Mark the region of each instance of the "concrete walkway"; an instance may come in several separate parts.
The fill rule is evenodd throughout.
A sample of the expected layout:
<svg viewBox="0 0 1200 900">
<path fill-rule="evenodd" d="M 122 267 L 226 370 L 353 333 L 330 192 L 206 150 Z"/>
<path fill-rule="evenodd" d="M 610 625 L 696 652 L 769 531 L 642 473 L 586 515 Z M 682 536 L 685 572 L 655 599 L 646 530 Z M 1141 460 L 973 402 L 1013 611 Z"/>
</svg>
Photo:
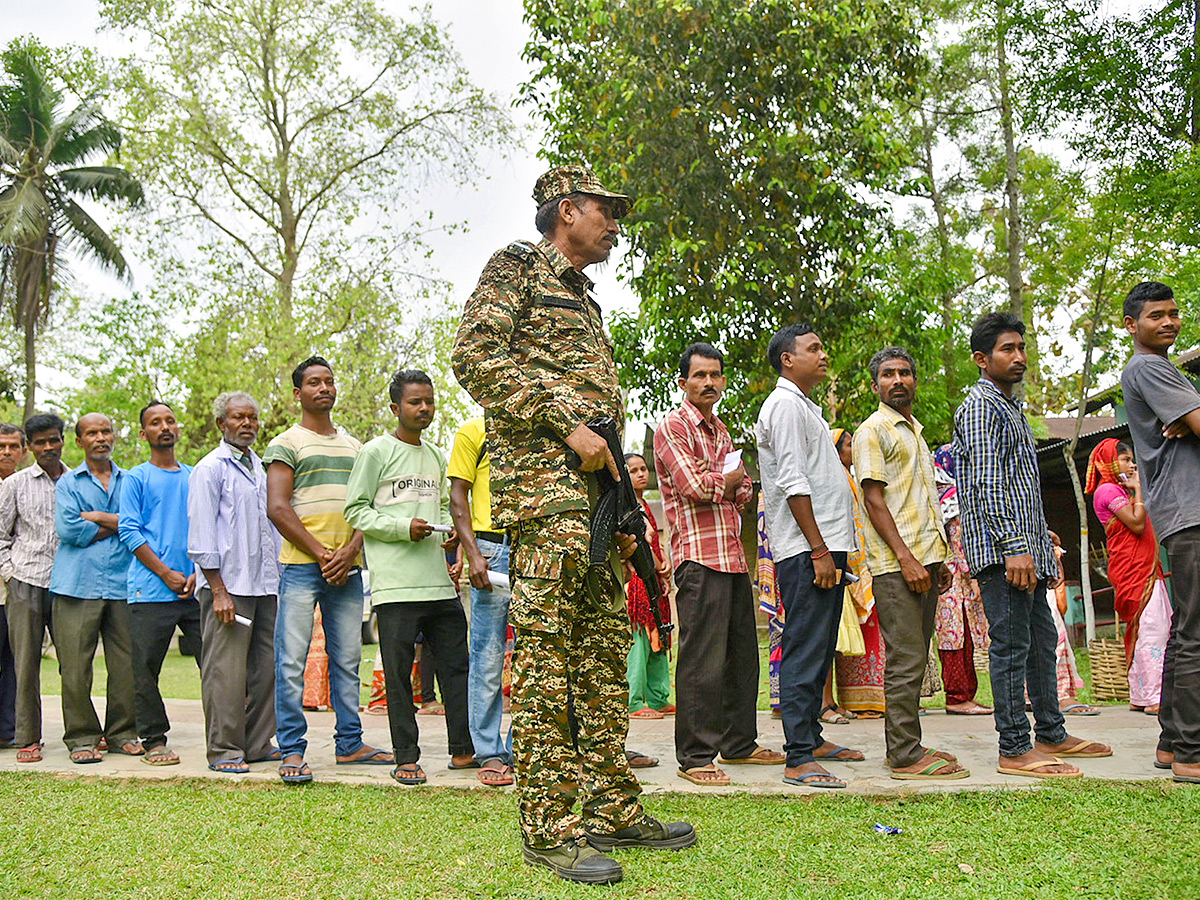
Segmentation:
<svg viewBox="0 0 1200 900">
<path fill-rule="evenodd" d="M 825 727 L 825 739 L 865 751 L 867 760 L 853 764 L 832 762 L 826 768 L 847 781 L 851 793 L 878 795 L 1000 787 L 1031 788 L 1043 781 L 1001 775 L 995 772 L 997 748 L 992 717 L 948 716 L 937 710 L 922 719 L 926 746 L 952 751 L 973 774 L 969 779 L 947 782 L 901 782 L 890 779 L 885 766 L 882 720 L 856 720 L 847 725 Z M 238 781 L 277 781 L 276 763 L 256 763 L 247 775 L 222 775 L 210 771 L 205 760 L 203 718 L 199 700 L 167 700 L 172 727 L 169 741 L 182 760 L 178 766 L 152 767 L 135 758 L 110 753 L 97 765 L 73 765 L 63 743 L 60 697 L 47 695 L 43 701 L 46 741 L 43 763 L 18 764 L 14 750 L 0 751 L 0 770 L 128 778 L 162 778 L 199 777 Z M 1068 728 L 1074 735 L 1111 744 L 1115 750 L 1112 758 L 1075 760 L 1088 776 L 1112 780 L 1144 780 L 1170 776 L 1152 766 L 1158 733 L 1157 719 L 1120 707 L 1106 707 L 1099 717 L 1068 717 Z M 627 746 L 661 759 L 659 767 L 636 770 L 647 793 L 670 791 L 697 792 L 810 793 L 821 789 L 783 785 L 781 766 L 727 766 L 735 784 L 725 788 L 702 788 L 677 777 L 673 745 L 673 718 L 660 720 L 633 720 Z M 391 785 L 387 766 L 337 766 L 334 759 L 332 735 L 334 720 L 332 712 L 309 712 L 309 749 L 307 758 L 317 781 Z M 449 771 L 444 717 L 420 715 L 424 767 L 431 786 L 480 788 L 473 770 Z M 376 747 L 389 747 L 387 717 L 363 715 L 366 742 Z M 781 723 L 760 712 L 759 725 L 762 745 L 780 749 L 783 741 Z"/>
</svg>

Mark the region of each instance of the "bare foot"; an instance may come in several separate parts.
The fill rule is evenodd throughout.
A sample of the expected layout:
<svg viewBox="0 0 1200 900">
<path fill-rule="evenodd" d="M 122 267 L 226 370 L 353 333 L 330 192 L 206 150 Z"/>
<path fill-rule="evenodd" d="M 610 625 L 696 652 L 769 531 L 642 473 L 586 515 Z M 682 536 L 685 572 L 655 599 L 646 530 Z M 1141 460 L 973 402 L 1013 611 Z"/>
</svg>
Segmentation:
<svg viewBox="0 0 1200 900">
<path fill-rule="evenodd" d="M 1066 756 L 1082 758 L 1092 758 L 1107 757 L 1112 755 L 1112 750 L 1110 746 L 1097 742 L 1071 736 L 1059 744 L 1048 744 L 1040 742 L 1035 742 L 1035 748 L 1049 755 L 1062 757 Z"/>
<path fill-rule="evenodd" d="M 825 741 L 813 753 L 814 757 L 818 759 L 850 762 L 861 761 L 866 758 L 861 751 L 844 747 Z"/>
<path fill-rule="evenodd" d="M 1175 755 L 1173 752 L 1156 749 L 1155 754 L 1156 762 L 1165 767 L 1171 767 L 1174 763 Z"/>
<path fill-rule="evenodd" d="M 958 758 L 953 754 L 948 751 L 938 750 L 933 750 L 926 748 L 922 748 L 925 755 L 950 762 L 957 762 Z"/>
<path fill-rule="evenodd" d="M 945 708 L 947 714 L 954 715 L 989 715 L 994 712 L 993 708 L 985 706 L 974 701 L 957 704 L 947 704 Z"/>
<path fill-rule="evenodd" d="M 474 754 L 466 754 L 464 755 L 456 755 L 451 757 L 451 762 L 454 767 L 459 768 L 464 768 L 471 767 L 475 761 Z"/>
<path fill-rule="evenodd" d="M 912 765 L 901 767 L 895 767 L 891 769 L 893 774 L 904 775 L 928 774 L 940 778 L 947 778 L 958 773 L 966 772 L 964 768 L 953 759 L 946 760 L 945 756 L 927 751 L 925 756 Z"/>
<path fill-rule="evenodd" d="M 826 784 L 844 787 L 846 782 L 830 773 L 815 761 L 792 767 L 786 767 L 784 771 L 784 780 L 789 783 L 800 783 L 812 786 L 822 785 Z"/>
</svg>

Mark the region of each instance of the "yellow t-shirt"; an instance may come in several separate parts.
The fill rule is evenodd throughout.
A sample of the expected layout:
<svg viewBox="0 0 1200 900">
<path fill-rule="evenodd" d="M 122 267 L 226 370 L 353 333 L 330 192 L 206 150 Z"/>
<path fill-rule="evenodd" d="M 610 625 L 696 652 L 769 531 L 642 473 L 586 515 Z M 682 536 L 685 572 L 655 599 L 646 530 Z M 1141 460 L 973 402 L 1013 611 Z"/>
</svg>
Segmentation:
<svg viewBox="0 0 1200 900">
<path fill-rule="evenodd" d="M 487 452 L 480 456 L 486 437 L 484 418 L 479 417 L 468 420 L 461 426 L 455 437 L 447 471 L 449 477 L 462 479 L 470 483 L 472 527 L 475 532 L 492 531 L 490 480 L 490 460 Z"/>
</svg>

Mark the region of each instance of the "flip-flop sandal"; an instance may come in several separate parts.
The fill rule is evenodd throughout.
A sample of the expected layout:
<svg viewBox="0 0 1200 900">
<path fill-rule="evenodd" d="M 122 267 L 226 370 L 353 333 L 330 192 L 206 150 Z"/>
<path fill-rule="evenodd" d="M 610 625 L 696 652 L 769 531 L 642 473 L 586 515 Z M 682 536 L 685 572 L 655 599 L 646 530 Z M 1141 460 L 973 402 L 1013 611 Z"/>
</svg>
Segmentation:
<svg viewBox="0 0 1200 900">
<path fill-rule="evenodd" d="M 243 758 L 239 757 L 219 761 L 215 763 L 211 763 L 207 766 L 211 771 L 223 774 L 245 774 L 250 772 L 250 769 Z"/>
<path fill-rule="evenodd" d="M 1171 763 L 1165 763 L 1158 761 L 1160 760 L 1155 759 L 1153 763 L 1154 767 L 1159 769 L 1166 770 L 1172 770 L 1173 767 Z"/>
<path fill-rule="evenodd" d="M 851 748 L 842 746 L 837 746 L 833 751 L 827 754 L 813 754 L 815 759 L 827 761 L 834 761 L 850 763 L 865 761 L 865 755 Z M 840 757 L 839 754 L 844 752 L 859 753 L 859 756 L 850 758 Z"/>
<path fill-rule="evenodd" d="M 111 754 L 126 755 L 137 757 L 145 755 L 145 749 L 139 742 L 131 741 L 127 741 L 118 746 L 112 747 L 107 751 Z M 124 748 L 132 746 L 137 747 L 136 751 L 131 751 Z"/>
<path fill-rule="evenodd" d="M 846 783 L 835 776 L 819 773 L 810 773 L 798 778 L 784 776 L 783 782 L 789 784 L 816 788 L 843 789 L 847 787 Z"/>
<path fill-rule="evenodd" d="M 973 716 L 992 715 L 994 710 L 979 704 L 967 710 L 953 710 L 947 707 L 945 710 L 945 715 Z"/>
<path fill-rule="evenodd" d="M 632 768 L 648 768 L 657 766 L 659 762 L 658 758 L 630 750 L 626 750 L 627 763 Z"/>
<path fill-rule="evenodd" d="M 39 745 L 18 749 L 16 759 L 18 763 L 33 763 L 42 761 L 42 747 Z"/>
<path fill-rule="evenodd" d="M 957 764 L 939 758 L 936 762 L 930 764 L 918 772 L 903 772 L 892 770 L 890 778 L 897 780 L 954 780 L 966 778 L 971 774 L 964 768 L 951 772 L 942 771 Z"/>
<path fill-rule="evenodd" d="M 1030 777 L 1042 779 L 1070 779 L 1083 777 L 1083 773 L 1080 769 L 1073 772 L 1048 772 L 1040 771 L 1051 766 L 1062 764 L 1061 760 L 1053 759 L 1033 762 L 1017 767 L 997 766 L 997 772 L 1001 774 Z"/>
<path fill-rule="evenodd" d="M 1089 740 L 1081 740 L 1081 742 L 1069 749 L 1057 749 L 1044 751 L 1059 757 L 1088 758 L 1100 758 L 1113 756 L 1111 748 L 1100 751 L 1092 751 L 1087 748 L 1103 746 L 1097 742 Z"/>
<path fill-rule="evenodd" d="M 1101 710 L 1095 707 L 1080 703 L 1075 703 L 1059 710 L 1065 715 L 1080 716 L 1095 716 L 1100 715 Z"/>
<path fill-rule="evenodd" d="M 412 764 L 396 765 L 391 772 L 391 777 L 400 784 L 409 785 L 418 785 L 426 783 L 427 778 L 423 770 L 419 765 Z"/>
<path fill-rule="evenodd" d="M 482 766 L 476 776 L 477 780 L 486 787 L 499 787 L 514 784 L 513 768 L 497 760 L 490 760 Z"/>
<path fill-rule="evenodd" d="M 88 748 L 77 748 L 70 752 L 70 758 L 72 763 L 79 764 L 93 764 L 101 762 L 103 758 L 95 748 Z M 87 754 L 86 756 L 81 754 Z"/>
<path fill-rule="evenodd" d="M 865 711 L 860 711 L 856 712 L 856 718 L 867 720 L 878 720 L 884 718 L 884 714 L 873 710 L 867 710 Z"/>
<path fill-rule="evenodd" d="M 284 764 L 279 767 L 278 771 L 281 781 L 288 784 L 296 784 L 312 782 L 314 777 L 307 763 L 303 760 L 298 764 Z M 284 769 L 293 769 L 300 770 L 296 775 L 284 775 Z"/>
<path fill-rule="evenodd" d="M 378 749 L 368 748 L 372 751 L 366 755 L 352 759 L 348 758 L 344 759 L 340 758 L 336 760 L 336 765 L 357 765 L 394 766 L 395 762 L 392 753 L 383 749 Z"/>
<path fill-rule="evenodd" d="M 681 768 L 676 771 L 678 776 L 694 784 L 705 787 L 727 786 L 731 784 L 731 780 L 728 775 L 712 764 L 706 766 L 694 767 L 686 770 Z M 696 773 L 714 774 L 713 778 L 707 778 L 700 777 Z"/>
<path fill-rule="evenodd" d="M 179 757 L 164 745 L 162 745 L 145 752 L 142 757 L 142 761 L 147 764 L 153 766 L 165 766 L 176 765 L 180 763 Z"/>
<path fill-rule="evenodd" d="M 758 747 L 749 757 L 733 758 L 720 757 L 719 762 L 724 765 L 782 765 L 786 763 L 786 755 L 763 747 Z"/>
<path fill-rule="evenodd" d="M 1200 784 L 1200 776 L 1178 775 L 1174 775 L 1173 780 L 1177 782 L 1188 783 L 1193 783 Z"/>
<path fill-rule="evenodd" d="M 819 719 L 823 724 L 838 725 L 849 724 L 849 719 L 841 715 L 834 706 L 828 706 L 821 710 Z"/>
<path fill-rule="evenodd" d="M 446 714 L 444 705 L 436 702 L 421 706 L 416 712 L 416 715 L 421 715 L 428 716 L 432 715 L 437 716 L 443 716 Z"/>
</svg>

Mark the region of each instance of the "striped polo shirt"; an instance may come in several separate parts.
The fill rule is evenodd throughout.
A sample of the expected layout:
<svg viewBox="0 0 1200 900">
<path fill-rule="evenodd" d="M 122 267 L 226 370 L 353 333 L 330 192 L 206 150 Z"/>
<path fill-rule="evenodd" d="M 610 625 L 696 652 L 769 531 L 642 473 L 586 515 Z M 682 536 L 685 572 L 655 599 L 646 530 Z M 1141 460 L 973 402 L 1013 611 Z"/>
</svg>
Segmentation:
<svg viewBox="0 0 1200 900">
<path fill-rule="evenodd" d="M 269 444 L 263 458 L 265 467 L 277 462 L 293 469 L 293 491 L 291 503 L 306 529 L 327 549 L 336 550 L 350 542 L 354 531 L 343 516 L 347 482 L 356 456 L 363 446 L 358 440 L 346 434 L 321 435 L 297 424 L 275 437 Z M 279 561 L 285 564 L 307 564 L 317 562 L 303 550 L 284 540 Z"/>
</svg>

